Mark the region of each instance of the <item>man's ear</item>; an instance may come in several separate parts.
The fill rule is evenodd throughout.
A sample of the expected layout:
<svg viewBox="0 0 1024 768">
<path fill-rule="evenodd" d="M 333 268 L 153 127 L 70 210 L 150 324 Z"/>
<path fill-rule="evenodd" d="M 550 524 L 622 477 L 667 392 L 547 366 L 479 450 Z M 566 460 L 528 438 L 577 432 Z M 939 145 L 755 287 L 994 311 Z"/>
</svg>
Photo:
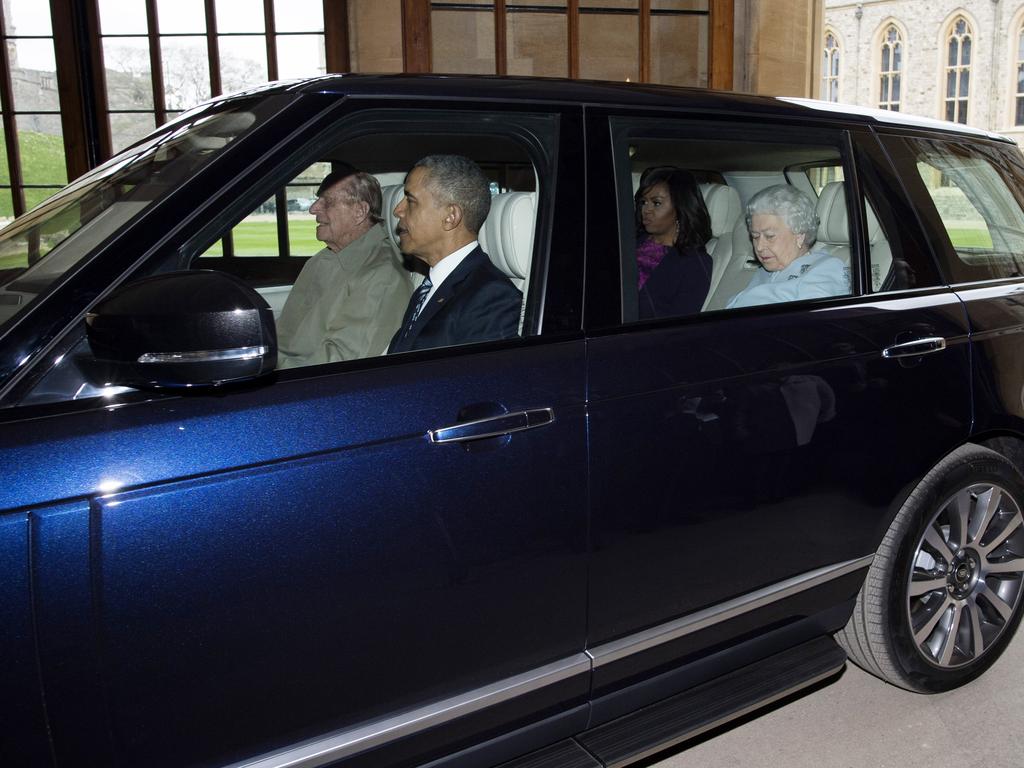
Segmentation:
<svg viewBox="0 0 1024 768">
<path fill-rule="evenodd" d="M 453 203 L 445 206 L 444 213 L 444 217 L 442 221 L 442 226 L 445 231 L 454 231 L 461 225 L 463 218 L 463 212 L 461 206 Z"/>
<path fill-rule="evenodd" d="M 370 208 L 368 202 L 361 200 L 356 203 L 357 220 L 360 224 L 368 218 L 370 212 Z"/>
</svg>

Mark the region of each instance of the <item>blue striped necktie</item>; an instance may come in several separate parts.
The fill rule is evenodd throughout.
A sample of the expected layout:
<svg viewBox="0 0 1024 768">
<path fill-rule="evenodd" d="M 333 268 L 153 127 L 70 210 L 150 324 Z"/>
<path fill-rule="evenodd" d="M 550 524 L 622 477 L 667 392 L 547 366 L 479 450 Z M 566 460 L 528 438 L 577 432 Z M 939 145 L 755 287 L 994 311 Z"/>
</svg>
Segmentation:
<svg viewBox="0 0 1024 768">
<path fill-rule="evenodd" d="M 402 333 L 403 340 L 410 332 L 426 303 L 428 295 L 432 287 L 432 282 L 427 275 L 414 293 L 410 303 L 414 305 L 414 309 Z"/>
</svg>

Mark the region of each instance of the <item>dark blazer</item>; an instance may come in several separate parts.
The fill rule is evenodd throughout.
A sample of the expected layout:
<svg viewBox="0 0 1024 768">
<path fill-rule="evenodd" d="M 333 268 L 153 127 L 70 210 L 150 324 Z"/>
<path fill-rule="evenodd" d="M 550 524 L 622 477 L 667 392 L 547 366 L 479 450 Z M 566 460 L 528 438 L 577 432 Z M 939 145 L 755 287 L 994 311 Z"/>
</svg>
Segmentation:
<svg viewBox="0 0 1024 768">
<path fill-rule="evenodd" d="M 389 347 L 389 354 L 399 352 L 513 337 L 518 334 L 522 300 L 522 294 L 501 271 L 494 266 L 481 248 L 477 246 L 438 287 L 421 313 L 409 334 L 402 340 L 402 332 L 413 310 L 413 299 L 407 308 L 402 325 L 394 336 Z"/>
<path fill-rule="evenodd" d="M 712 260 L 704 246 L 689 246 L 681 253 L 672 247 L 651 273 L 638 295 L 638 309 L 640 319 L 662 317 L 682 316 L 699 313 L 709 292 L 712 267 Z"/>
</svg>

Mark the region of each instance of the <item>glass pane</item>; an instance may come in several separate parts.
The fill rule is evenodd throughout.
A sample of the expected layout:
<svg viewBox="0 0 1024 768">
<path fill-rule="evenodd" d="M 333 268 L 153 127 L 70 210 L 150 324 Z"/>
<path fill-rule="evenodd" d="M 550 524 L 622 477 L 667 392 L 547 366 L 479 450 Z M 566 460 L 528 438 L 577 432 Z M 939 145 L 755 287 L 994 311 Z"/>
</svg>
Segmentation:
<svg viewBox="0 0 1024 768">
<path fill-rule="evenodd" d="M 562 14 L 532 13 L 508 14 L 507 31 L 507 71 L 512 75 L 564 77 L 568 76 L 567 27 L 567 17 Z"/>
<path fill-rule="evenodd" d="M 129 146 L 153 131 L 156 127 L 154 113 L 110 113 L 110 122 L 113 148 L 115 153 Z"/>
<path fill-rule="evenodd" d="M 897 74 L 892 77 L 892 101 L 896 102 L 900 102 L 900 75 Z"/>
<path fill-rule="evenodd" d="M 52 34 L 52 30 L 49 3 L 38 0 L 4 0 L 3 4 L 5 9 L 9 12 L 5 19 L 7 35 L 11 37 L 21 35 L 41 35 L 48 36 Z"/>
<path fill-rule="evenodd" d="M 376 0 L 372 3 L 349 3 L 350 48 L 350 62 L 353 71 L 372 72 L 403 72 L 401 13 L 401 0 Z M 511 26 L 513 15 L 509 14 L 509 22 Z"/>
<path fill-rule="evenodd" d="M 206 24 L 204 0 L 157 0 L 159 30 L 161 34 L 193 34 L 206 32 Z"/>
<path fill-rule="evenodd" d="M 30 210 L 38 205 L 62 189 L 61 185 L 48 188 L 28 188 L 23 190 L 25 201 L 26 210 Z"/>
<path fill-rule="evenodd" d="M 235 256 L 254 257 L 279 256 L 278 233 L 276 214 L 276 199 L 272 197 L 243 219 L 231 231 Z M 219 240 L 215 245 L 206 251 L 203 255 L 221 255 L 221 244 Z M 291 225 L 288 232 L 291 236 Z"/>
<path fill-rule="evenodd" d="M 639 6 L 639 0 L 581 0 L 580 6 L 588 8 L 619 9 L 638 10 Z"/>
<path fill-rule="evenodd" d="M 638 43 L 639 21 L 637 16 L 604 15 L 586 15 L 580 16 L 580 74 L 581 78 L 621 81 L 638 81 Z M 675 45 L 678 51 L 680 40 L 676 40 Z"/>
<path fill-rule="evenodd" d="M 1024 63 L 1020 63 L 1022 64 L 1018 64 L 1017 81 L 1017 94 L 1024 94 Z"/>
<path fill-rule="evenodd" d="M 218 37 L 221 71 L 222 92 L 228 93 L 264 83 L 268 80 L 266 36 L 246 35 L 246 36 Z"/>
<path fill-rule="evenodd" d="M 496 70 L 495 58 L 494 11 L 434 11 L 431 15 L 431 20 L 433 71 L 438 72 L 477 74 L 494 74 Z"/>
<path fill-rule="evenodd" d="M 902 46 L 901 44 L 896 44 L 893 48 L 893 70 L 897 71 L 901 70 L 902 66 L 901 62 Z"/>
<path fill-rule="evenodd" d="M 28 185 L 39 184 L 61 185 L 67 183 L 67 178 L 64 149 L 60 117 L 56 115 L 18 115 L 16 119 L 23 183 Z"/>
<path fill-rule="evenodd" d="M 968 37 L 962 40 L 961 62 L 965 67 L 971 63 L 971 39 Z"/>
<path fill-rule="evenodd" d="M 881 81 L 880 97 L 880 101 L 884 104 L 889 101 L 889 76 L 882 76 Z"/>
<path fill-rule="evenodd" d="M 835 51 L 832 56 L 831 69 L 831 73 L 833 77 L 839 77 L 839 72 L 840 56 L 838 51 Z"/>
<path fill-rule="evenodd" d="M 949 100 L 946 105 L 945 119 L 948 121 L 954 121 L 955 117 L 955 102 Z"/>
<path fill-rule="evenodd" d="M 311 179 L 309 184 L 299 185 L 294 184 L 286 186 L 287 213 L 290 243 L 290 251 L 292 256 L 311 256 L 323 249 L 324 245 L 315 238 L 316 229 L 315 217 L 309 214 L 309 207 L 316 199 L 316 191 L 322 178 Z"/>
<path fill-rule="evenodd" d="M 277 37 L 278 70 L 278 78 L 285 79 L 315 76 L 325 74 L 326 70 L 324 40 L 324 35 L 292 35 Z"/>
<path fill-rule="evenodd" d="M 2 122 L 0 125 L 0 187 L 10 187 L 9 165 L 8 167 L 5 137 L 5 133 Z M 0 224 L 13 217 L 13 206 L 11 196 L 9 189 L 0 189 Z"/>
<path fill-rule="evenodd" d="M 148 29 L 145 3 L 138 0 L 99 0 L 100 24 L 102 34 L 106 35 L 119 34 L 127 34 L 131 35 L 146 34 Z"/>
<path fill-rule="evenodd" d="M 264 3 L 260 0 L 220 0 L 216 5 L 217 32 L 222 33 L 265 32 Z"/>
<path fill-rule="evenodd" d="M 652 10 L 684 10 L 709 11 L 709 4 L 708 0 L 652 0 L 651 6 Z M 590 5 L 589 2 L 584 1 L 581 5 Z"/>
<path fill-rule="evenodd" d="M 128 109 L 154 109 L 148 38 L 109 38 L 103 40 L 103 48 L 108 104 L 111 110 Z"/>
<path fill-rule="evenodd" d="M 193 106 L 211 97 L 207 46 L 205 37 L 172 37 L 161 39 L 161 53 L 163 66 L 165 105 L 168 110 L 182 110 Z"/>
<path fill-rule="evenodd" d="M 568 6 L 566 0 L 529 0 L 529 5 L 564 9 Z"/>
<path fill-rule="evenodd" d="M 20 111 L 49 110 L 60 110 L 57 86 L 54 46 L 51 39 L 24 39 L 22 40 L 7 41 L 8 52 L 13 48 L 11 75 L 14 97 L 14 109 Z"/>
<path fill-rule="evenodd" d="M 890 72 L 890 51 L 889 46 L 883 45 L 881 53 L 881 72 Z"/>
<path fill-rule="evenodd" d="M 686 86 L 708 87 L 708 16 L 651 16 L 651 52 L 650 73 L 651 81 L 655 83 Z"/>
<path fill-rule="evenodd" d="M 957 102 L 957 121 L 963 124 L 967 124 L 968 108 L 968 102 L 962 99 Z"/>
<path fill-rule="evenodd" d="M 324 31 L 323 12 L 323 0 L 275 0 L 275 26 L 277 32 L 320 32 Z"/>
<path fill-rule="evenodd" d="M 5 226 L 14 220 L 13 207 L 13 199 L 12 192 L 9 188 L 3 187 L 0 190 L 0 227 Z M 24 268 L 27 264 L 27 254 L 22 253 L 8 254 L 0 252 L 0 271 L 13 268 Z"/>
<path fill-rule="evenodd" d="M 1018 60 L 1024 60 L 1024 30 L 1022 30 L 1018 37 L 1018 52 L 1017 56 Z"/>
<path fill-rule="evenodd" d="M 1024 97 L 1016 97 L 1016 106 L 1015 125 L 1024 125 Z M 4 171 L 6 171 L 5 167 Z"/>
<path fill-rule="evenodd" d="M 956 74 L 955 70 L 947 71 L 947 78 L 946 95 L 949 99 L 956 95 Z"/>
<path fill-rule="evenodd" d="M 965 70 L 961 72 L 960 81 L 960 86 L 959 95 L 966 98 L 969 94 L 969 88 L 970 70 Z"/>
<path fill-rule="evenodd" d="M 956 66 L 958 62 L 958 52 L 959 48 L 957 40 L 954 38 L 949 40 L 948 49 L 948 67 Z"/>
</svg>

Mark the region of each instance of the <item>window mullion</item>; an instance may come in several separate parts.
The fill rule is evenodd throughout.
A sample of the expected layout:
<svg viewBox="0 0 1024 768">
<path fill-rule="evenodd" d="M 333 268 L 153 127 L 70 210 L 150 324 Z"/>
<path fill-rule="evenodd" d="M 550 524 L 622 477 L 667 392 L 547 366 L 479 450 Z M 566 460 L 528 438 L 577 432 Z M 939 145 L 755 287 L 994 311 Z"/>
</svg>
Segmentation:
<svg viewBox="0 0 1024 768">
<path fill-rule="evenodd" d="M 160 126 L 166 122 L 167 116 L 162 58 L 156 0 L 146 0 L 148 35 L 155 118 L 156 125 Z"/>
<path fill-rule="evenodd" d="M 210 80 L 211 96 L 219 96 L 223 91 L 221 76 L 221 70 L 219 50 L 219 42 L 217 32 L 216 9 L 216 0 L 205 0 L 206 30 Z"/>
<path fill-rule="evenodd" d="M 274 13 L 274 0 L 264 0 L 264 8 L 266 39 L 268 74 L 268 80 L 273 81 L 278 79 L 278 62 L 276 40 L 277 34 Z"/>
<path fill-rule="evenodd" d="M 0 108 L 2 108 L 2 120 L 4 128 L 9 174 L 13 204 L 13 212 L 16 217 L 22 215 L 26 209 L 20 153 L 18 142 L 17 125 L 14 112 L 13 87 L 10 66 L 6 24 L 2 13 L 0 13 L 0 66 Z"/>
</svg>

